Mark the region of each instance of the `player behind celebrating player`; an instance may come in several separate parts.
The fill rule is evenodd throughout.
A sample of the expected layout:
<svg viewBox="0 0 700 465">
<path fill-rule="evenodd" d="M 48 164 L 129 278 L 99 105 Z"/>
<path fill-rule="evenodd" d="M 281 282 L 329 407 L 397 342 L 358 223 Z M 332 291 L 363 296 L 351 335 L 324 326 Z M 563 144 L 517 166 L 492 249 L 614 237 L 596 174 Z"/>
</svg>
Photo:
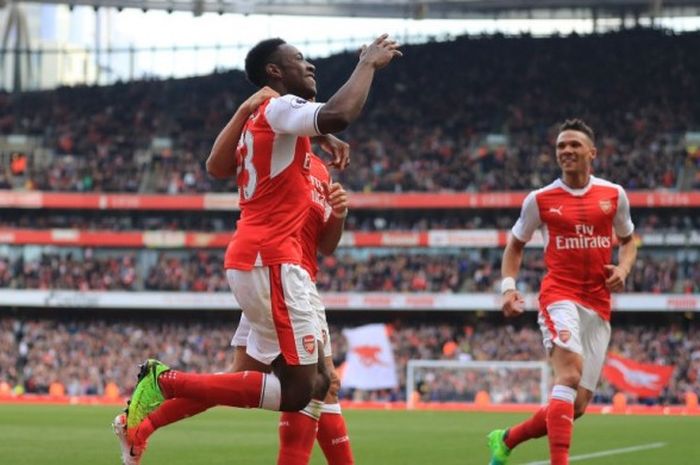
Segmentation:
<svg viewBox="0 0 700 465">
<path fill-rule="evenodd" d="M 167 398 L 186 398 L 212 404 L 295 412 L 308 406 L 313 388 L 324 392 L 331 383 L 318 347 L 322 344 L 320 324 L 310 302 L 311 279 L 302 266 L 301 230 L 311 205 L 309 179 L 310 155 L 311 149 L 309 137 L 343 130 L 358 117 L 365 103 L 375 72 L 401 54 L 396 43 L 385 34 L 361 51 L 359 62 L 347 82 L 324 104 L 311 102 L 316 96 L 315 67 L 294 47 L 279 39 L 266 40 L 253 47 L 246 58 L 246 72 L 251 82 L 261 87 L 267 85 L 283 97 L 268 99 L 245 124 L 241 153 L 243 160 L 239 177 L 241 216 L 226 253 L 225 266 L 230 286 L 251 327 L 247 348 L 261 363 L 272 366 L 277 376 L 257 371 L 221 374 L 197 374 L 175 371 L 156 360 L 148 360 L 143 366 L 126 414 L 127 436 Z"/>
<path fill-rule="evenodd" d="M 596 156 L 593 130 L 580 119 L 572 119 L 561 124 L 556 142 L 556 158 L 562 172 L 561 178 L 527 196 L 504 253 L 501 267 L 503 300 L 502 309 L 506 317 L 520 316 L 524 309 L 523 297 L 517 289 L 515 279 L 521 265 L 524 247 L 538 227 L 544 226 L 545 246 L 544 253 L 547 272 L 541 283 L 538 320 L 555 378 L 549 402 L 526 421 L 508 429 L 492 431 L 488 436 L 492 465 L 505 464 L 512 449 L 523 441 L 548 435 L 551 465 L 568 465 L 574 419 L 583 415 L 596 387 L 603 366 L 610 337 L 611 292 L 620 292 L 636 258 L 637 249 L 632 236 L 634 228 L 630 215 L 628 199 L 622 186 L 591 176 L 592 161 Z M 620 245 L 618 265 L 612 265 L 613 231 Z"/>
<path fill-rule="evenodd" d="M 333 365 L 330 336 L 324 307 L 315 285 L 318 271 L 317 250 L 326 255 L 333 254 L 340 240 L 349 206 L 347 194 L 339 183 L 332 183 L 328 169 L 318 157 L 312 154 L 310 170 L 312 206 L 302 230 L 303 268 L 307 270 L 314 284 L 310 291 L 310 299 L 313 309 L 318 315 L 322 328 L 324 361 L 331 380 L 328 393 L 315 387 L 310 404 L 299 412 L 284 412 L 280 418 L 279 427 L 280 447 L 277 464 L 292 465 L 304 465 L 308 463 L 316 438 L 321 447 L 329 465 L 352 465 L 354 461 L 347 429 L 338 399 L 340 380 Z M 231 344 L 235 346 L 234 371 L 262 370 L 266 367 L 256 360 L 260 355 L 253 353 L 249 356 L 247 349 L 251 326 L 243 314 Z"/>
</svg>

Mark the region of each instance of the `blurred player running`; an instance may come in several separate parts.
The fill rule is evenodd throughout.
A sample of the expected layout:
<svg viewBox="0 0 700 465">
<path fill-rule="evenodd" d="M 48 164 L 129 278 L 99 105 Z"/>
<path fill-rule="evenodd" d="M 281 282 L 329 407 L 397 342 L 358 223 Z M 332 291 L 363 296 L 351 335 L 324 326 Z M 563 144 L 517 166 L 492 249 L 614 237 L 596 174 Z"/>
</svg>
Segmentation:
<svg viewBox="0 0 700 465">
<path fill-rule="evenodd" d="M 542 189 L 531 192 L 524 201 L 520 217 L 513 228 L 502 261 L 503 312 L 507 318 L 519 315 L 524 311 L 523 297 L 517 289 L 515 279 L 521 265 L 524 247 L 538 228 L 544 225 L 546 274 L 542 282 L 539 300 L 539 323 L 555 378 L 549 402 L 529 419 L 508 429 L 492 431 L 488 436 L 492 465 L 505 464 L 513 448 L 529 439 L 548 435 L 551 465 L 568 465 L 574 419 L 583 415 L 597 385 L 605 358 L 610 336 L 611 292 L 623 291 L 625 281 L 635 261 L 637 249 L 632 236 L 634 228 L 630 215 L 628 198 L 622 186 L 591 176 L 592 161 L 596 155 L 593 132 L 581 119 L 568 120 L 560 126 L 556 144 L 556 159 L 562 171 L 562 177 Z M 612 265 L 613 231 L 620 245 L 618 265 Z"/>
</svg>

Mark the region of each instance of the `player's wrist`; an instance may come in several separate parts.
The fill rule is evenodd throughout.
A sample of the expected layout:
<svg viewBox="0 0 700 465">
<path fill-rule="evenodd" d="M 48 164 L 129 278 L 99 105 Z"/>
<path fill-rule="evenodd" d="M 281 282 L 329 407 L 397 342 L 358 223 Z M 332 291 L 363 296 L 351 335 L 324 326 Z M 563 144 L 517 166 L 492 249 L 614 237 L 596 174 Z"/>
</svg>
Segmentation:
<svg viewBox="0 0 700 465">
<path fill-rule="evenodd" d="M 502 279 L 501 284 L 501 294 L 504 295 L 512 291 L 516 291 L 517 289 L 515 279 L 512 277 L 506 277 Z"/>
<path fill-rule="evenodd" d="M 333 216 L 338 219 L 344 219 L 347 217 L 348 213 L 348 208 L 344 208 L 343 210 L 339 212 L 334 209 L 331 212 L 332 216 Z"/>
</svg>

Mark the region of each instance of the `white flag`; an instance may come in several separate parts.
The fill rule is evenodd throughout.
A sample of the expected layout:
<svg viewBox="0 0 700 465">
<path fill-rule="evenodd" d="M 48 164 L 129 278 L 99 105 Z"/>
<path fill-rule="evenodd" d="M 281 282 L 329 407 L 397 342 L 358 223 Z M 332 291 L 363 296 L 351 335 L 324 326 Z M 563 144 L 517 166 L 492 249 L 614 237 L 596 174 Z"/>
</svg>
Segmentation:
<svg viewBox="0 0 700 465">
<path fill-rule="evenodd" d="M 398 386 L 394 356 L 387 334 L 386 326 L 382 324 L 372 324 L 342 331 L 348 342 L 348 349 L 342 383 L 343 387 L 350 387 L 368 390 L 390 388 L 394 388 Z"/>
</svg>

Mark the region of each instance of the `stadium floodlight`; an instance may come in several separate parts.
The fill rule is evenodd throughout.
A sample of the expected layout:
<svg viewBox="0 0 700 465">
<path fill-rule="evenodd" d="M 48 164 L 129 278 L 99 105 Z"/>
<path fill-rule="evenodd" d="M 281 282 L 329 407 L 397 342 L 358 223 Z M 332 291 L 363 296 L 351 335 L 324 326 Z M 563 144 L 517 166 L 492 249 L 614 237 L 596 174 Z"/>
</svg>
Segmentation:
<svg viewBox="0 0 700 465">
<path fill-rule="evenodd" d="M 448 360 L 409 360 L 407 364 L 406 383 L 406 400 L 408 409 L 415 408 L 417 401 L 438 402 L 473 402 L 479 392 L 487 393 L 491 404 L 514 403 L 546 403 L 550 386 L 550 368 L 545 361 L 470 361 Z"/>
</svg>

